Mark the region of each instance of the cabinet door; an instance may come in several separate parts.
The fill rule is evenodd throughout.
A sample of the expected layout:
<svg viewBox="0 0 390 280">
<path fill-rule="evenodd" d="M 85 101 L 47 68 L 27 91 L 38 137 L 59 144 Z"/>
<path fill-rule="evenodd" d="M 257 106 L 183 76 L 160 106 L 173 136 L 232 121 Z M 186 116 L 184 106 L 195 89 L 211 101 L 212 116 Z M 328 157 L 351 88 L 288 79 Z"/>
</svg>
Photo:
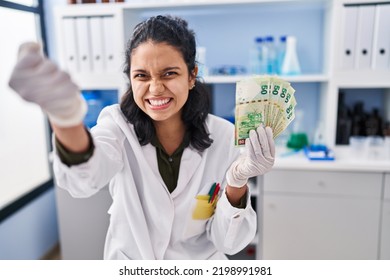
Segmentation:
<svg viewBox="0 0 390 280">
<path fill-rule="evenodd" d="M 386 260 L 390 260 L 390 200 L 385 202 L 383 205 L 382 221 L 381 234 L 380 258 L 381 259 Z"/>
<path fill-rule="evenodd" d="M 272 171 L 265 176 L 265 187 L 263 211 L 263 259 L 378 259 L 378 245 L 380 210 L 381 174 L 376 174 L 304 171 Z M 372 178 L 372 182 L 368 184 L 364 177 Z M 314 183 L 314 177 L 322 184 Z M 349 188 L 351 192 L 350 196 L 347 192 Z M 355 179 L 362 179 L 361 183 Z M 329 186 L 330 181 L 333 185 Z"/>
<path fill-rule="evenodd" d="M 381 231 L 380 254 L 380 259 L 390 260 L 390 174 L 386 174 L 385 179 L 384 200 L 382 208 L 382 218 Z"/>
<path fill-rule="evenodd" d="M 59 227 L 61 250 L 62 259 L 67 260 L 96 260 L 103 259 L 105 239 L 109 223 L 109 216 L 107 212 L 112 202 L 112 200 L 107 187 L 102 190 L 92 197 L 86 198 L 74 198 L 66 191 L 56 186 L 56 195 Z"/>
</svg>

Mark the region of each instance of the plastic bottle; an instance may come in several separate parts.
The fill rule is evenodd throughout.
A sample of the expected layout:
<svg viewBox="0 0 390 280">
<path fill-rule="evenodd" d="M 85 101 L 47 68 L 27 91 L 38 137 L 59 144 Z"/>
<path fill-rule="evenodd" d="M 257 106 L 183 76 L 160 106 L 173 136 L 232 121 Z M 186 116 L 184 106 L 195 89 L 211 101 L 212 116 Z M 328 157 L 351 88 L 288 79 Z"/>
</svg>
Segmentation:
<svg viewBox="0 0 390 280">
<path fill-rule="evenodd" d="M 293 36 L 288 36 L 286 42 L 286 53 L 283 61 L 281 74 L 284 75 L 296 75 L 301 74 L 300 64 L 298 59 L 296 45 L 297 45 L 296 38 Z"/>
<path fill-rule="evenodd" d="M 284 60 L 286 49 L 286 42 L 287 36 L 284 35 L 279 37 L 279 43 L 277 49 L 277 74 L 281 74 L 282 70 L 282 65 Z"/>
<path fill-rule="evenodd" d="M 263 38 L 259 37 L 255 37 L 255 43 L 253 47 L 250 52 L 250 68 L 249 72 L 252 74 L 262 74 L 266 73 L 266 67 L 264 59 L 264 42 Z"/>
<path fill-rule="evenodd" d="M 267 49 L 267 64 L 266 72 L 269 74 L 276 74 L 277 72 L 277 53 L 276 46 L 274 42 L 274 37 L 272 36 L 267 36 L 265 45 Z"/>
<path fill-rule="evenodd" d="M 255 43 L 251 49 L 250 48 L 249 59 L 249 73 L 252 74 L 259 74 L 260 70 L 260 64 L 259 55 L 260 55 L 258 45 L 257 38 L 255 38 Z"/>
<path fill-rule="evenodd" d="M 260 69 L 259 74 L 265 74 L 269 71 L 267 71 L 269 55 L 268 48 L 266 41 L 266 39 L 262 38 L 258 38 L 256 39 L 260 41 L 258 44 L 259 54 L 259 61 Z"/>
</svg>

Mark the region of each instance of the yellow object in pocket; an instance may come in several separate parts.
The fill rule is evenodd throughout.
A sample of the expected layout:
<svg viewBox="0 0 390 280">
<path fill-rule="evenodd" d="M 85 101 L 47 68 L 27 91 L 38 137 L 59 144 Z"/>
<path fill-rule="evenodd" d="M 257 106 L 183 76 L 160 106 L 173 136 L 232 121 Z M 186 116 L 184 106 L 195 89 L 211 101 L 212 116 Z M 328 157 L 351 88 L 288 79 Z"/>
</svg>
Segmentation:
<svg viewBox="0 0 390 280">
<path fill-rule="evenodd" d="M 195 208 L 193 212 L 192 217 L 194 219 L 207 219 L 211 217 L 214 213 L 214 212 L 216 205 L 217 199 L 216 199 L 211 203 L 208 202 L 210 197 L 209 195 L 198 195 L 196 198 L 197 200 Z"/>
</svg>

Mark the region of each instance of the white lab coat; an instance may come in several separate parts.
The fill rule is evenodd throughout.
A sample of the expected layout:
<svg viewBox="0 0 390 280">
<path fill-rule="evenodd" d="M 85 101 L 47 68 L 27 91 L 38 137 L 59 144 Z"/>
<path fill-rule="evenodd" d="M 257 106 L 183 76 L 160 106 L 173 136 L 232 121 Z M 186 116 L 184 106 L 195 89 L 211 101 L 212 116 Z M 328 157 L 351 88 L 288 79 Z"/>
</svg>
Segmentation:
<svg viewBox="0 0 390 280">
<path fill-rule="evenodd" d="M 185 149 L 182 156 L 177 186 L 173 192 L 169 193 L 158 171 L 156 148 L 150 144 L 144 146 L 140 145 L 132 125 L 126 121 L 117 104 L 105 108 L 99 116 L 98 123 L 91 131 L 94 140 L 95 148 L 93 156 L 85 163 L 68 167 L 62 163 L 55 152 L 54 167 L 55 176 L 58 186 L 67 190 L 75 197 L 89 197 L 108 184 L 113 201 L 109 210 L 110 222 L 106 238 L 104 259 L 226 259 L 224 254 L 236 254 L 253 240 L 257 226 L 256 214 L 251 206 L 249 193 L 247 197 L 247 208 L 241 209 L 231 207 L 223 190 L 213 216 L 206 220 L 193 220 L 192 216 L 197 194 L 207 194 L 213 183 L 218 182 L 226 186 L 225 175 L 230 164 L 239 156 L 239 150 L 233 146 L 234 126 L 221 118 L 211 115 L 207 117 L 207 126 L 211 137 L 214 141 L 210 147 L 201 153 L 191 147 Z"/>
</svg>

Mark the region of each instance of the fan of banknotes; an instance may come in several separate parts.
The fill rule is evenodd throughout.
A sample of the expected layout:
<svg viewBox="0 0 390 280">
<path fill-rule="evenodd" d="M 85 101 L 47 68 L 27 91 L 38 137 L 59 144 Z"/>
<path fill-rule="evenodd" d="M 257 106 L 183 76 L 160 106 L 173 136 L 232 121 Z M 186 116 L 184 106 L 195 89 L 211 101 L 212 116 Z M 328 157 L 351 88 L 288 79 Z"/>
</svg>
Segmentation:
<svg viewBox="0 0 390 280">
<path fill-rule="evenodd" d="M 281 134 L 293 120 L 295 116 L 295 107 L 297 103 L 294 95 L 295 91 L 288 82 L 276 76 L 252 76 L 237 82 L 236 87 L 235 133 L 235 144 L 238 146 L 244 145 L 246 140 L 249 136 L 249 131 L 255 129 L 260 125 L 268 126 L 272 128 L 274 137 L 275 138 Z"/>
</svg>

